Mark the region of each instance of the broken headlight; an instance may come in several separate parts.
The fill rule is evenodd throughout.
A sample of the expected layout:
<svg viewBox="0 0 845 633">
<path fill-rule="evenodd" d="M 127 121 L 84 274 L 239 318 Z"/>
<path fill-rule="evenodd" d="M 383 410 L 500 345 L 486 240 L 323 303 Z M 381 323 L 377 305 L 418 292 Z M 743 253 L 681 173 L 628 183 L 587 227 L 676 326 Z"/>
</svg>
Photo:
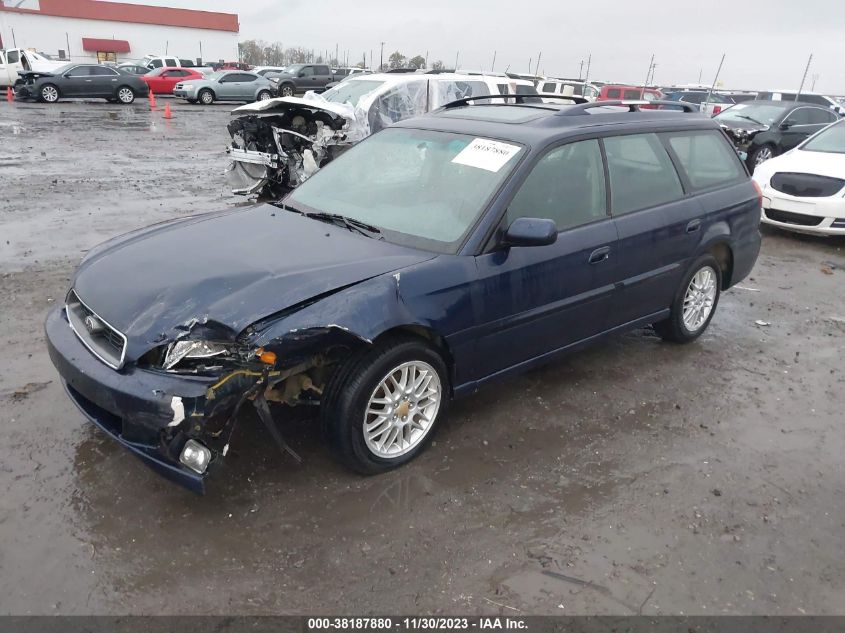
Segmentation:
<svg viewBox="0 0 845 633">
<path fill-rule="evenodd" d="M 186 359 L 205 359 L 227 354 L 232 350 L 231 344 L 199 340 L 181 340 L 173 343 L 168 347 L 163 364 L 164 369 L 169 370 L 173 368 L 182 361 Z"/>
</svg>

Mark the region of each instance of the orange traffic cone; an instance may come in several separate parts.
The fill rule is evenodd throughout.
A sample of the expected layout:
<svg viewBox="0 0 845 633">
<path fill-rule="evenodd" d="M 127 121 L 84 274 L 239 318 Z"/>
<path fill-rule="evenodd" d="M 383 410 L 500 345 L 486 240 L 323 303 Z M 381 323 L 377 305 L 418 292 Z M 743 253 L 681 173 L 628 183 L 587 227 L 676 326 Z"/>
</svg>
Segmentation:
<svg viewBox="0 0 845 633">
<path fill-rule="evenodd" d="M 172 118 L 171 108 L 169 103 L 166 103 L 164 111 L 164 119 L 168 119 L 168 120 Z"/>
<path fill-rule="evenodd" d="M 157 105 L 155 97 L 153 92 L 150 89 L 149 96 L 150 109 L 155 109 Z"/>
<path fill-rule="evenodd" d="M 14 100 L 14 93 L 11 87 L 7 87 L 6 98 L 9 103 L 13 102 Z"/>
</svg>

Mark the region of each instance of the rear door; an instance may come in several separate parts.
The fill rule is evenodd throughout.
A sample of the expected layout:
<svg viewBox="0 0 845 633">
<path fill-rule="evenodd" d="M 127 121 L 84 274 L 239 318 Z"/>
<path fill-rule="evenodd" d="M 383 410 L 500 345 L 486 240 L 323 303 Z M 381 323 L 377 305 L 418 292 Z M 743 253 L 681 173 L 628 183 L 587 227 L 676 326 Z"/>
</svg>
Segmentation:
<svg viewBox="0 0 845 633">
<path fill-rule="evenodd" d="M 323 65 L 317 65 L 315 68 L 315 72 L 317 79 L 316 84 L 316 88 L 318 91 L 322 91 L 328 83 L 334 80 L 330 67 Z M 348 74 L 348 69 L 346 69 L 344 74 Z"/>
<path fill-rule="evenodd" d="M 701 207 L 695 199 L 687 197 L 680 177 L 661 138 L 654 133 L 607 137 L 603 139 L 609 175 L 611 195 L 611 208 L 619 238 L 616 277 L 619 290 L 611 313 L 611 326 L 620 326 L 640 319 L 669 307 L 687 261 L 701 238 Z"/>
<path fill-rule="evenodd" d="M 90 76 L 88 82 L 88 96 L 93 96 L 103 98 L 111 98 L 115 93 L 120 75 L 118 71 L 106 66 L 92 66 L 90 69 Z"/>
<path fill-rule="evenodd" d="M 559 230 L 556 243 L 545 246 L 523 247 L 501 247 L 477 257 L 478 280 L 472 293 L 479 326 L 475 372 L 479 379 L 568 346 L 601 332 L 606 327 L 613 294 L 613 272 L 616 262 L 616 229 L 607 209 L 607 190 L 600 146 L 598 140 L 592 139 L 567 144 L 551 149 L 536 163 L 509 205 L 503 224 L 503 229 L 519 217 L 554 219 Z"/>
</svg>

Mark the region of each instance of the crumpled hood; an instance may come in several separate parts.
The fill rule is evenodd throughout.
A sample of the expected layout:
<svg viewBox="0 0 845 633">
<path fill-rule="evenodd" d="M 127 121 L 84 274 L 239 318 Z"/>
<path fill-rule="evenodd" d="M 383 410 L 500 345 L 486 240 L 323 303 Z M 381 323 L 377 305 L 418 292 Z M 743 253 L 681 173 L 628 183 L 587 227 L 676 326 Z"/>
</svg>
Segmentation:
<svg viewBox="0 0 845 633">
<path fill-rule="evenodd" d="M 135 359 L 153 346 L 185 333 L 184 326 L 194 320 L 222 326 L 232 337 L 255 321 L 318 296 L 432 258 L 433 254 L 388 243 L 268 205 L 190 218 L 137 232 L 93 252 L 79 267 L 72 285 L 79 296 L 93 311 L 128 337 L 127 358 Z"/>
<path fill-rule="evenodd" d="M 327 112 L 333 115 L 342 117 L 350 121 L 354 120 L 355 114 L 353 106 L 347 103 L 340 103 L 330 102 L 313 93 L 306 93 L 306 97 L 281 97 L 258 101 L 235 108 L 231 115 L 238 116 L 246 114 L 265 115 L 275 115 L 292 111 L 301 108 L 305 108 Z"/>
</svg>

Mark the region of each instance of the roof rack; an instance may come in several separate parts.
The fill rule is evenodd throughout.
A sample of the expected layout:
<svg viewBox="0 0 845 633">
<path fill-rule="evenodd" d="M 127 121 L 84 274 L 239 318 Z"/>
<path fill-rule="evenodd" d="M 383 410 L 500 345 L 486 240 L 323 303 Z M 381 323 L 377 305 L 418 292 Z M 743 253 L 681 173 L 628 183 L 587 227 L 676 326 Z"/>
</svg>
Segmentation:
<svg viewBox="0 0 845 633">
<path fill-rule="evenodd" d="M 473 102 L 482 100 L 501 99 L 514 99 L 515 104 L 524 104 L 526 99 L 530 99 L 534 100 L 541 99 L 560 99 L 574 102 L 579 106 L 589 105 L 585 98 L 577 96 L 549 95 L 545 95 L 527 94 L 523 95 L 513 94 L 498 94 L 494 95 L 481 95 L 464 98 L 443 105 L 441 109 L 449 109 L 469 105 Z"/>
<path fill-rule="evenodd" d="M 652 101 L 644 100 L 610 100 L 608 101 L 600 101 L 581 103 L 577 105 L 558 112 L 557 116 L 571 116 L 585 114 L 588 109 L 612 106 L 627 106 L 629 112 L 639 112 L 641 107 L 648 105 L 682 107 L 686 113 L 693 113 L 698 111 L 692 105 L 682 102 L 675 101 L 657 100 Z M 547 98 L 544 94 L 543 98 Z"/>
</svg>

